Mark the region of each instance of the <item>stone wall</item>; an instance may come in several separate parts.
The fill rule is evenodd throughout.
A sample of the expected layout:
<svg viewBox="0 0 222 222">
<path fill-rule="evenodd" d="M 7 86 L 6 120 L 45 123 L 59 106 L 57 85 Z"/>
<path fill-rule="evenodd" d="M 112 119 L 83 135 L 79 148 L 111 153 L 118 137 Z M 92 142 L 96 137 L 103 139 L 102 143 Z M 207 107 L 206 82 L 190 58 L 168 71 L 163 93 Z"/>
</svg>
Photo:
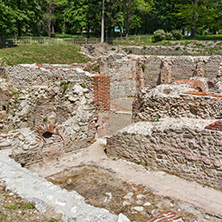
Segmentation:
<svg viewBox="0 0 222 222">
<path fill-rule="evenodd" d="M 19 65 L 5 68 L 1 68 L 1 72 L 0 81 L 0 132 L 5 133 L 6 139 L 0 137 L 0 149 L 4 148 L 13 148 L 13 156 L 17 161 L 22 163 L 27 162 L 33 163 L 33 158 L 38 163 L 38 156 L 42 161 L 42 156 L 57 156 L 60 154 L 78 150 L 87 147 L 94 142 L 98 126 L 99 113 L 110 110 L 110 78 L 107 76 L 93 75 L 80 69 L 62 65 L 48 65 L 34 64 L 32 65 Z M 21 141 L 9 136 L 10 133 L 18 129 L 29 129 L 33 132 L 39 127 L 46 130 L 40 130 L 41 133 L 31 133 L 35 139 L 24 144 L 22 139 L 28 135 L 22 131 L 18 131 L 18 135 L 22 134 Z M 48 123 L 50 127 L 45 128 Z"/>
<path fill-rule="evenodd" d="M 151 56 L 133 55 L 131 54 L 126 56 L 121 54 L 117 54 L 102 58 L 100 62 L 100 73 L 103 75 L 107 75 L 111 77 L 111 99 L 124 98 L 124 97 L 133 96 L 137 93 L 138 88 L 152 86 L 150 87 L 154 87 L 159 84 L 164 83 L 171 83 L 178 79 L 188 79 L 192 77 L 221 78 L 221 71 L 222 56 L 198 56 L 194 57 L 190 56 Z"/>
<path fill-rule="evenodd" d="M 200 120 L 183 118 L 181 119 L 170 119 L 159 120 L 161 122 L 139 122 L 129 126 L 120 131 L 115 135 L 109 138 L 107 142 L 107 153 L 111 155 L 125 158 L 128 160 L 144 165 L 153 170 L 161 170 L 178 176 L 190 180 L 222 190 L 222 161 L 222 131 L 218 131 L 205 129 L 206 126 L 215 121 L 213 120 Z"/>
<path fill-rule="evenodd" d="M 133 104 L 133 119 L 135 122 L 140 121 L 156 121 L 161 118 L 173 117 L 175 118 L 186 117 L 190 118 L 207 119 L 222 119 L 222 94 L 208 94 L 208 92 L 214 91 L 212 88 L 207 88 L 207 84 L 202 83 L 200 80 L 195 80 L 193 83 L 190 79 L 188 85 L 172 85 L 164 84 L 160 85 L 155 88 L 151 89 L 145 89 L 141 90 L 141 92 L 137 94 Z M 202 87 L 202 92 L 195 91 L 195 87 L 197 90 Z M 215 91 L 221 90 L 215 87 Z M 217 86 L 221 84 L 218 81 L 218 84 L 214 84 Z"/>
<path fill-rule="evenodd" d="M 100 74 L 110 76 L 110 90 L 111 100 L 115 99 L 122 98 L 130 96 L 134 96 L 136 93 L 136 81 L 135 81 L 137 70 L 137 61 L 135 60 L 131 60 L 128 58 L 121 55 L 113 55 L 111 56 L 102 58 L 100 62 Z"/>
<path fill-rule="evenodd" d="M 128 47 L 123 47 L 123 50 L 128 53 L 131 53 L 141 55 L 187 55 L 191 54 L 184 48 L 175 46 L 147 46 L 143 47 L 139 46 L 126 46 Z"/>
</svg>

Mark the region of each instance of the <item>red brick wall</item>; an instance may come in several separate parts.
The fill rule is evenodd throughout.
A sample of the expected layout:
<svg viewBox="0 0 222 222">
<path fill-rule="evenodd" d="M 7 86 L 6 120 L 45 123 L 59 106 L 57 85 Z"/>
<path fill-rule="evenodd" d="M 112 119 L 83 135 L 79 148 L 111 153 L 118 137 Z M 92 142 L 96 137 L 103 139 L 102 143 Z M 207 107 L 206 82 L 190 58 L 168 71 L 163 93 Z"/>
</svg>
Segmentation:
<svg viewBox="0 0 222 222">
<path fill-rule="evenodd" d="M 176 213 L 171 211 L 172 210 L 167 210 L 169 211 L 166 211 L 150 218 L 151 219 L 149 219 L 144 222 L 181 222 L 183 221 L 181 217 L 179 215 L 178 217 Z"/>
<path fill-rule="evenodd" d="M 110 76 L 106 76 L 98 75 L 97 76 L 93 76 L 92 85 L 94 92 L 94 101 L 95 103 L 98 107 L 98 109 L 100 112 L 105 111 L 109 111 L 110 109 Z"/>
<path fill-rule="evenodd" d="M 221 124 L 219 120 L 211 124 L 209 124 L 209 125 L 204 128 L 206 129 L 215 130 L 222 131 L 222 122 Z"/>
<path fill-rule="evenodd" d="M 177 80 L 173 83 L 180 84 L 186 84 L 192 87 L 193 88 L 198 89 L 196 90 L 201 90 L 202 92 L 206 92 L 206 89 L 202 81 L 198 80 L 189 80 L 184 79 L 180 80 Z"/>
</svg>

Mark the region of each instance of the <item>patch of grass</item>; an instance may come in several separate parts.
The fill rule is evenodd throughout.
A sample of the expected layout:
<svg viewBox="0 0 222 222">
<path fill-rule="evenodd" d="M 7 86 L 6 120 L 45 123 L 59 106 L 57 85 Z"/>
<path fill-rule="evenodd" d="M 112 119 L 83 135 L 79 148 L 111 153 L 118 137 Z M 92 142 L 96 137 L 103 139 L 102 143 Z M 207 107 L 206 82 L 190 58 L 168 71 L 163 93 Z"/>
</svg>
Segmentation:
<svg viewBox="0 0 222 222">
<path fill-rule="evenodd" d="M 142 64 L 141 69 L 142 67 L 143 72 L 144 72 L 146 67 L 145 64 Z"/>
<path fill-rule="evenodd" d="M 16 204 L 14 204 L 6 205 L 6 208 L 12 210 L 17 210 L 18 208 L 17 202 Z"/>
<path fill-rule="evenodd" d="M 63 86 L 64 91 L 66 91 L 68 88 L 69 83 L 67 82 L 62 82 L 64 81 L 60 82 L 60 86 Z"/>
<path fill-rule="evenodd" d="M 51 222 L 58 222 L 58 220 L 54 218 L 52 218 L 48 221 Z"/>
<path fill-rule="evenodd" d="M 20 45 L 16 47 L 0 49 L 0 66 L 10 66 L 20 64 L 25 64 L 40 63 L 57 64 L 61 64 L 84 63 L 90 60 L 80 53 L 80 49 L 78 45 L 74 44 L 62 43 L 64 44 L 44 44 L 24 45 Z"/>
<path fill-rule="evenodd" d="M 3 213 L 2 211 L 0 211 L 0 215 L 2 215 L 3 217 L 8 217 L 8 215 Z M 0 218 L 1 219 L 1 218 Z M 1 221 L 1 220 L 0 221 Z"/>
<path fill-rule="evenodd" d="M 23 208 L 28 209 L 34 209 L 35 207 L 36 206 L 32 203 L 27 203 L 23 205 Z"/>
<path fill-rule="evenodd" d="M 86 84 L 82 83 L 84 84 L 81 84 L 82 88 L 86 88 Z"/>
</svg>

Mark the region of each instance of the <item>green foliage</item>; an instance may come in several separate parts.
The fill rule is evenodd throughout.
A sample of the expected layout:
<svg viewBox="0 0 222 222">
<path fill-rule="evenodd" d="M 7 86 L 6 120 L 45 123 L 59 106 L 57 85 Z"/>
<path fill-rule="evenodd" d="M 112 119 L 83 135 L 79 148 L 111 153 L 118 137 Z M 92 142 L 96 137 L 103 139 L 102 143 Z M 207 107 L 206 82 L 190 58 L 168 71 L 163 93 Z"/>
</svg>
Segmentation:
<svg viewBox="0 0 222 222">
<path fill-rule="evenodd" d="M 144 72 L 146 67 L 145 64 L 142 64 L 141 69 L 142 67 L 143 72 Z"/>
<path fill-rule="evenodd" d="M 65 92 L 68 88 L 68 84 L 64 84 L 63 87 L 63 88 Z"/>
<path fill-rule="evenodd" d="M 58 222 L 58 220 L 54 218 L 52 218 L 47 222 Z"/>
<path fill-rule="evenodd" d="M 165 37 L 165 31 L 161 29 L 157 30 L 154 32 L 154 38 L 156 42 L 158 41 L 162 41 Z"/>
<path fill-rule="evenodd" d="M 23 205 L 23 208 L 28 209 L 34 209 L 35 207 L 34 203 L 27 203 Z"/>
<path fill-rule="evenodd" d="M 43 122 L 47 122 L 48 121 L 48 117 L 47 116 L 43 118 Z"/>
<path fill-rule="evenodd" d="M 173 38 L 177 40 L 178 40 L 182 39 L 182 35 L 180 31 L 178 30 L 173 30 L 172 33 Z"/>
<path fill-rule="evenodd" d="M 168 40 L 172 40 L 173 38 L 173 34 L 169 32 L 165 33 L 165 39 Z"/>
<path fill-rule="evenodd" d="M 82 83 L 84 84 L 81 84 L 82 88 L 86 88 L 86 84 Z"/>
<path fill-rule="evenodd" d="M 7 205 L 6 206 L 7 209 L 13 210 L 17 210 L 18 208 L 18 204 L 16 202 L 15 204 Z"/>
</svg>

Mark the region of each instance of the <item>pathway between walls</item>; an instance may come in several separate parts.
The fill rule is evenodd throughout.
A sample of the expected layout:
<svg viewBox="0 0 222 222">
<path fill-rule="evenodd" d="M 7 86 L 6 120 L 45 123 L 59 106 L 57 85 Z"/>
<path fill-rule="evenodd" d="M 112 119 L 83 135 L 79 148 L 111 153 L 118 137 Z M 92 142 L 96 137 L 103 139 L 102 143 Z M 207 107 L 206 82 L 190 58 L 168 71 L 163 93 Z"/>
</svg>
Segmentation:
<svg viewBox="0 0 222 222">
<path fill-rule="evenodd" d="M 66 169 L 70 167 L 78 166 L 82 164 L 89 165 L 96 165 L 104 169 L 108 169 L 115 173 L 116 178 L 121 179 L 130 183 L 141 184 L 153 190 L 156 194 L 178 199 L 187 202 L 203 209 L 209 214 L 217 217 L 222 219 L 222 192 L 209 187 L 198 184 L 197 183 L 178 178 L 178 177 L 161 172 L 149 171 L 146 167 L 124 160 L 120 159 L 114 160 L 111 158 L 107 157 L 104 151 L 106 142 L 106 139 L 98 139 L 95 143 L 88 148 L 76 154 L 67 154 L 59 159 L 58 161 L 51 162 L 42 166 L 42 167 L 33 166 L 30 170 L 34 172 L 43 177 L 45 177 L 61 172 Z"/>
</svg>

